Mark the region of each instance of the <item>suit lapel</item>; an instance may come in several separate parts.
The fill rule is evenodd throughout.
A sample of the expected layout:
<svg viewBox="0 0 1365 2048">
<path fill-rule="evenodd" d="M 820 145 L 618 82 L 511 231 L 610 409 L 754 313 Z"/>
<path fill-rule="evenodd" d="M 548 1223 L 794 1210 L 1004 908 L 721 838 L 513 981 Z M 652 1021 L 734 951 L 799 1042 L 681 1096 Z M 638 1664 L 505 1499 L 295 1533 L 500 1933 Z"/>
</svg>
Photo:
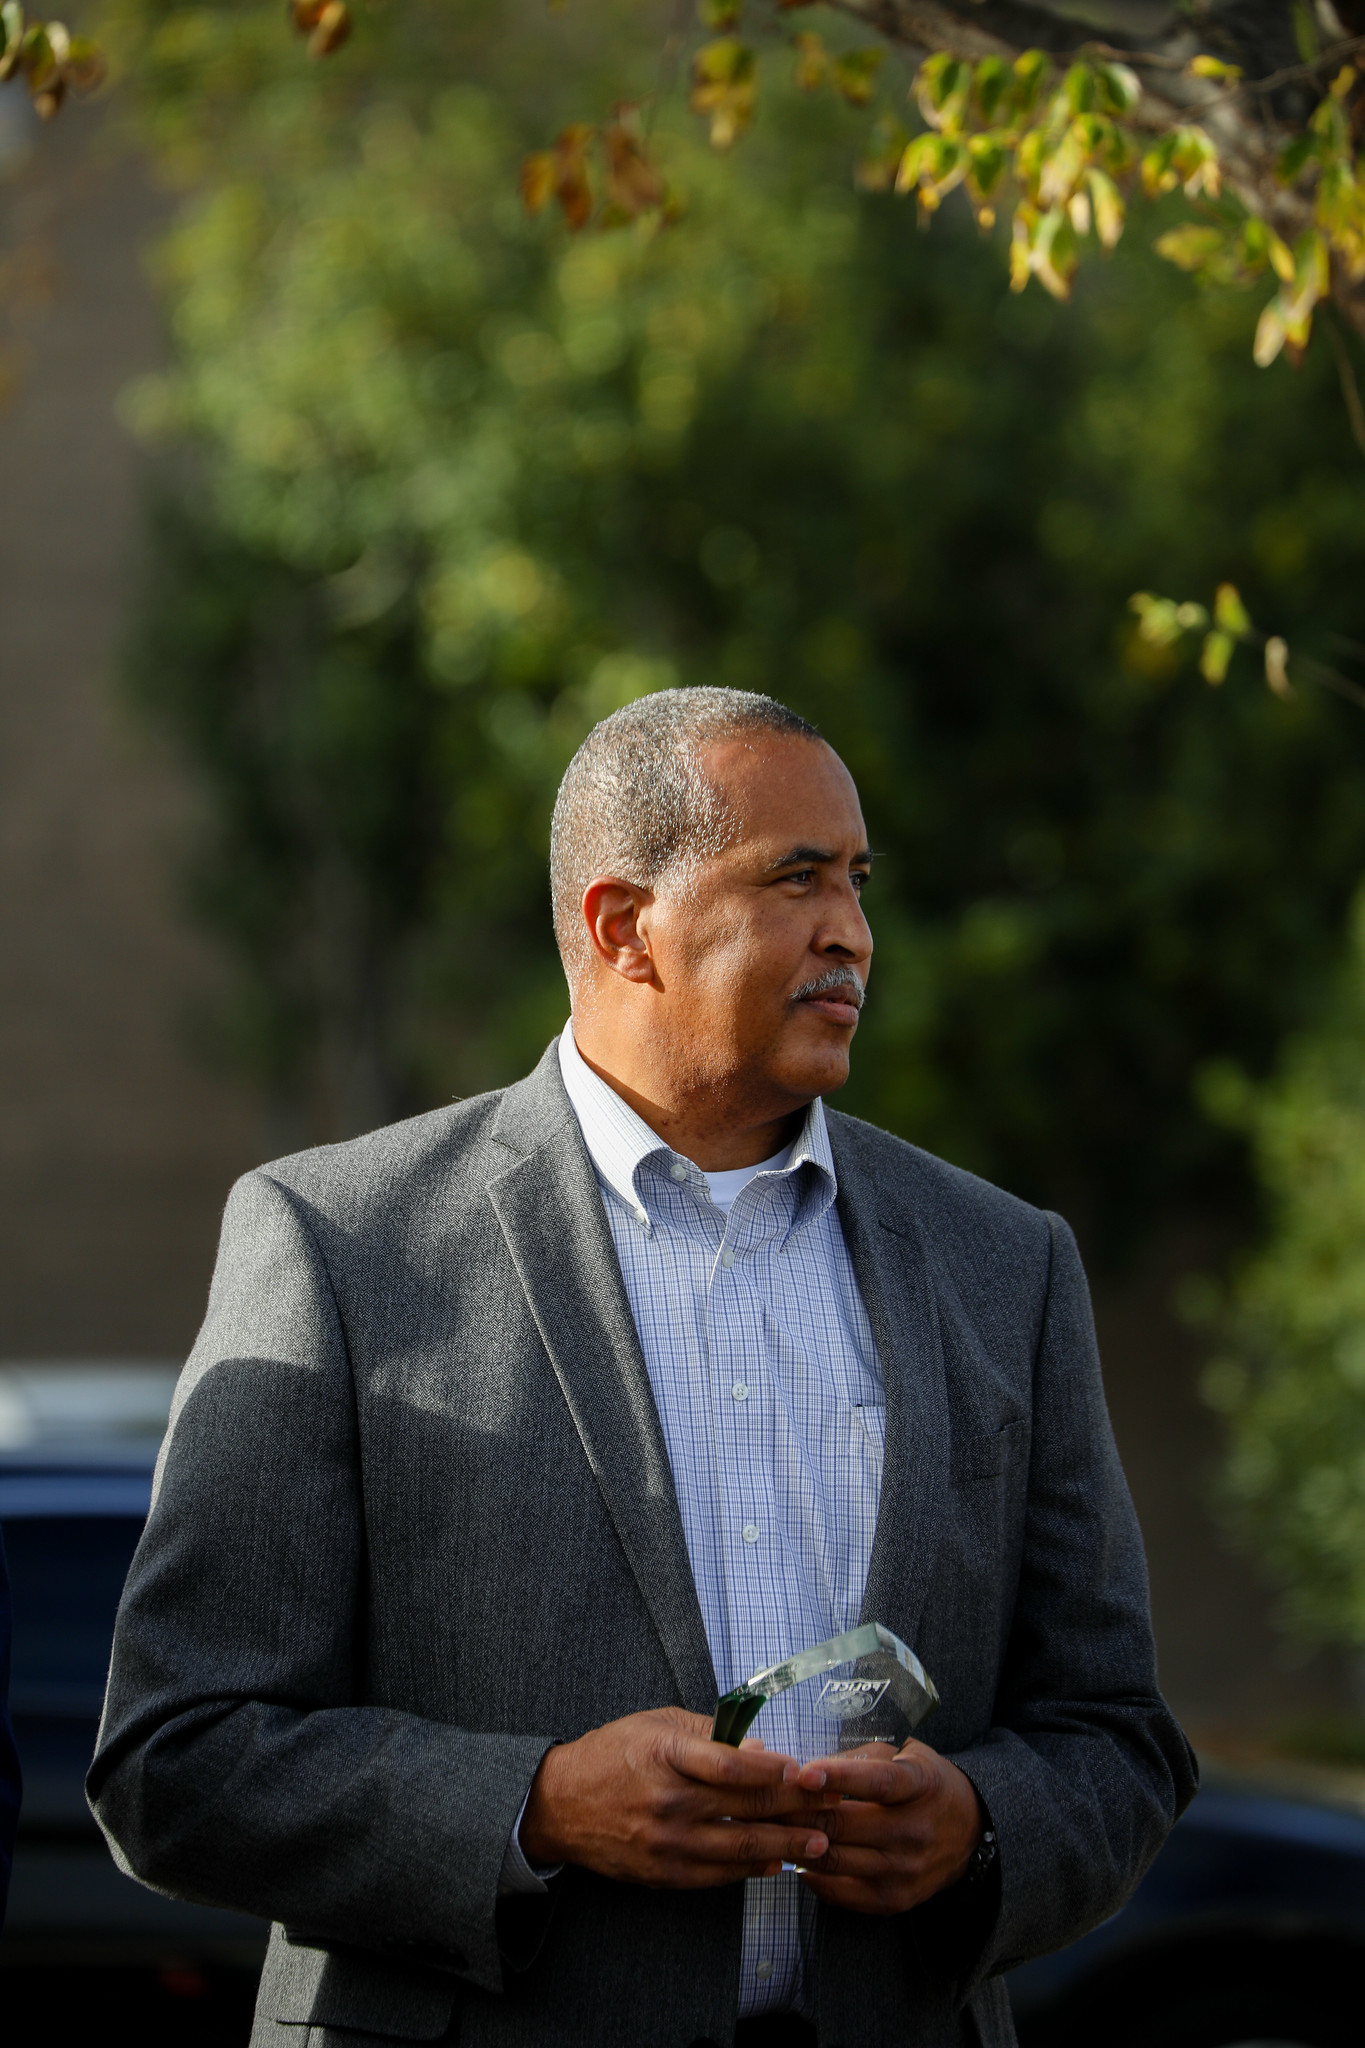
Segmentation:
<svg viewBox="0 0 1365 2048">
<path fill-rule="evenodd" d="M 507 1092 L 492 1135 L 522 1156 L 489 1183 L 488 1191 L 534 1319 L 600 1490 L 664 1648 L 684 1705 L 699 1713 L 713 1710 L 718 1690 L 686 1546 L 673 1478 L 635 1325 L 592 1165 L 560 1078 L 554 1045 L 533 1075 Z"/>
<path fill-rule="evenodd" d="M 860 1619 L 883 1622 L 913 1648 L 937 1552 L 945 1501 L 949 1443 L 949 1421 L 943 1345 L 923 1241 L 915 1218 L 902 1197 L 879 1187 L 875 1169 L 857 1142 L 857 1125 L 835 1115 L 828 1119 L 839 1184 L 838 1211 L 884 1372 L 886 1400 L 885 1449 L 881 1495 Z"/>
</svg>

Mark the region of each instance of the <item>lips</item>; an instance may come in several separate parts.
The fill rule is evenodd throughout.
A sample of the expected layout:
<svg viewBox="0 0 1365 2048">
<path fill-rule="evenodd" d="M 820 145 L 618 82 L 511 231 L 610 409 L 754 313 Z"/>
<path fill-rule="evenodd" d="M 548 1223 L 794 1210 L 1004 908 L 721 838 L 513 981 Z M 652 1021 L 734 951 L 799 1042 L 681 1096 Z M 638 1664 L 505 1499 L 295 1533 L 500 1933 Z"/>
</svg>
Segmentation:
<svg viewBox="0 0 1365 2048">
<path fill-rule="evenodd" d="M 859 1016 L 859 1008 L 855 999 L 841 991 L 833 991 L 822 995 L 802 998 L 802 1006 L 821 1014 L 837 1025 L 848 1027 L 856 1026 Z"/>
</svg>

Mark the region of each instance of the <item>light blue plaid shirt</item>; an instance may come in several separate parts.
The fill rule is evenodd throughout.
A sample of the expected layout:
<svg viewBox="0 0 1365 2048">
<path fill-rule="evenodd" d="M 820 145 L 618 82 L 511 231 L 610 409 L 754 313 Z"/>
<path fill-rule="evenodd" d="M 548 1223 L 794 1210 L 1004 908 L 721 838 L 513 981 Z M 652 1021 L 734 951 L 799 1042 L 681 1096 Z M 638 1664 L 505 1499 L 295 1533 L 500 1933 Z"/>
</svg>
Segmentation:
<svg viewBox="0 0 1365 2048">
<path fill-rule="evenodd" d="M 885 1408 L 882 1370 L 834 1205 L 837 1181 L 822 1104 L 815 1099 L 784 1167 L 756 1174 L 722 1214 L 700 1169 L 673 1151 L 581 1060 L 569 1024 L 558 1045 L 562 1075 L 597 1174 L 662 1427 L 710 1650 L 722 1693 L 790 1654 L 858 1624 L 881 1486 Z M 740 2015 L 804 2009 L 805 1954 L 813 1902 L 794 1874 L 746 1884 Z M 809 1758 L 829 1748 L 828 1729 L 810 1714 L 802 1686 L 766 1706 L 754 1731 L 770 1746 Z"/>
</svg>

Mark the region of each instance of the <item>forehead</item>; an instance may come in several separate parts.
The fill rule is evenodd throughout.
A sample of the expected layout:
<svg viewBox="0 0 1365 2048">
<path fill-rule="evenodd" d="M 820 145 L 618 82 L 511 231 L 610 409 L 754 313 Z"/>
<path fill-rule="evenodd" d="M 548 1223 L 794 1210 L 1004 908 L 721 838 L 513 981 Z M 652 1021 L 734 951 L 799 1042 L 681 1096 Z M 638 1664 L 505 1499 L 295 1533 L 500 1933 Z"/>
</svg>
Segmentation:
<svg viewBox="0 0 1365 2048">
<path fill-rule="evenodd" d="M 845 765 L 823 740 L 760 732 L 714 743 L 700 752 L 704 773 L 721 788 L 741 819 L 741 844 L 757 842 L 776 845 L 819 844 L 850 854 L 862 850 L 867 838 L 856 787 Z"/>
</svg>

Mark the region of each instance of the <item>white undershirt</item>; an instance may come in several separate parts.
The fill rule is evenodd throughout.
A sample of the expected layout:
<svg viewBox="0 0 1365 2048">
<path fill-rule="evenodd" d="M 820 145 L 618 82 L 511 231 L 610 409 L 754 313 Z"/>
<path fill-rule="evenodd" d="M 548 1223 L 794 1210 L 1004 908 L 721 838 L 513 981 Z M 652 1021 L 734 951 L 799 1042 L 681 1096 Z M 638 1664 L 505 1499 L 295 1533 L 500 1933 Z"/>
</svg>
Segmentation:
<svg viewBox="0 0 1365 2048">
<path fill-rule="evenodd" d="M 713 1204 L 724 1213 L 728 1212 L 735 1199 L 750 1182 L 761 1173 L 780 1170 L 786 1166 L 792 1148 L 790 1144 L 778 1153 L 756 1164 L 732 1170 L 706 1172 L 705 1176 Z"/>
</svg>

